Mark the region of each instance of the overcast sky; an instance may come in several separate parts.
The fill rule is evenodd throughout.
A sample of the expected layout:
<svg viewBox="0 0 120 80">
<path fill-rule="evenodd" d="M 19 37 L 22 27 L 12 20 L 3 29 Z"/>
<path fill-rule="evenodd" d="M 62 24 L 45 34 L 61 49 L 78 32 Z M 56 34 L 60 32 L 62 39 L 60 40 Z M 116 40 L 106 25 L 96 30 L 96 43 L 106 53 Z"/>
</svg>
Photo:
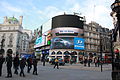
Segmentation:
<svg viewBox="0 0 120 80">
<path fill-rule="evenodd" d="M 19 18 L 19 16 L 23 16 L 23 25 L 24 29 L 31 29 L 31 30 L 35 29 L 39 27 L 43 24 L 50 20 L 51 18 L 57 15 L 63 14 L 64 12 L 69 14 L 73 14 L 73 12 L 79 13 L 82 15 L 80 16 L 85 16 L 86 18 L 87 23 L 92 22 L 90 21 L 95 21 L 101 25 L 102 26 L 110 29 L 114 28 L 112 22 L 112 17 L 110 16 L 110 12 L 112 11 L 110 7 L 114 0 L 0 0 L 0 23 L 3 23 L 3 17 L 6 16 L 10 17 L 15 16 L 17 18 Z"/>
</svg>

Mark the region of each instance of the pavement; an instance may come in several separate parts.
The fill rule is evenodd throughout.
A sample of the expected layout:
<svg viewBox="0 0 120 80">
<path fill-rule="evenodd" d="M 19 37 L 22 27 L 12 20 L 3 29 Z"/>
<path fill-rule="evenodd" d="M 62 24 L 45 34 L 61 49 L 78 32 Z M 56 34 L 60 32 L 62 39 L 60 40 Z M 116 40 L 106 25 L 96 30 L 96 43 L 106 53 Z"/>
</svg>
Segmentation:
<svg viewBox="0 0 120 80">
<path fill-rule="evenodd" d="M 11 78 L 5 78 L 6 74 L 7 76 L 6 66 L 4 63 L 3 68 L 3 74 L 0 78 L 0 80 L 112 80 L 111 77 L 111 64 L 109 64 L 107 65 L 108 64 L 103 65 L 103 70 L 101 73 L 101 67 L 94 67 L 94 64 L 91 65 L 91 67 L 84 67 L 84 65 L 82 64 L 75 64 L 69 65 L 71 64 L 67 64 L 64 66 L 60 66 L 59 65 L 60 69 L 54 69 L 53 66 L 55 65 L 51 65 L 48 63 L 47 62 L 45 66 L 42 66 L 42 64 L 40 61 L 38 64 L 38 75 L 34 75 L 33 76 L 32 71 L 31 69 L 31 73 L 27 73 L 27 68 L 25 68 L 25 77 L 21 77 L 18 75 L 13 74 L 13 77 Z M 12 67 L 12 69 L 12 74 L 14 71 Z"/>
</svg>

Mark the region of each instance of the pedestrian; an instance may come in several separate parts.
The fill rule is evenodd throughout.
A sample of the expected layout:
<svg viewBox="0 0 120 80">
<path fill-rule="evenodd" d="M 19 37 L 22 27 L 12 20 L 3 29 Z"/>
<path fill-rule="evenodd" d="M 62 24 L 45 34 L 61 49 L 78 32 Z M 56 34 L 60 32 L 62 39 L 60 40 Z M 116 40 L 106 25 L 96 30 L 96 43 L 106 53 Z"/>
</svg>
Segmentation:
<svg viewBox="0 0 120 80">
<path fill-rule="evenodd" d="M 70 59 L 70 63 L 72 66 L 73 62 L 73 59 Z"/>
<path fill-rule="evenodd" d="M 47 55 L 43 54 L 42 58 L 43 66 L 45 66 L 46 59 L 45 56 Z"/>
<path fill-rule="evenodd" d="M 26 63 L 26 61 L 24 57 L 20 60 L 20 67 L 21 71 L 20 72 L 20 76 L 24 75 L 22 76 L 25 77 L 24 70 Z"/>
<path fill-rule="evenodd" d="M 37 62 L 36 55 L 33 60 L 33 73 L 34 75 L 38 75 L 37 70 L 37 66 L 38 60 Z"/>
<path fill-rule="evenodd" d="M 0 78 L 2 74 L 2 66 L 5 60 L 5 57 L 4 59 L 3 54 L 0 54 Z"/>
<path fill-rule="evenodd" d="M 100 58 L 98 56 L 97 62 L 98 68 L 100 64 Z"/>
<path fill-rule="evenodd" d="M 7 54 L 6 61 L 7 65 L 6 63 L 7 69 L 7 74 L 6 78 L 11 78 L 12 76 L 12 70 L 11 72 L 12 65 L 12 50 L 10 49 L 8 49 Z"/>
<path fill-rule="evenodd" d="M 90 67 L 91 59 L 89 57 L 88 62 L 88 67 Z"/>
<path fill-rule="evenodd" d="M 59 61 L 57 57 L 55 60 L 55 62 L 54 69 L 57 65 L 57 69 L 59 69 Z"/>
<path fill-rule="evenodd" d="M 85 67 L 88 61 L 86 56 L 84 59 L 84 65 Z"/>
<path fill-rule="evenodd" d="M 98 60 L 96 56 L 94 59 L 95 67 L 97 67 Z"/>
<path fill-rule="evenodd" d="M 30 73 L 30 71 L 32 67 L 32 58 L 30 56 L 27 60 L 27 73 Z"/>
<path fill-rule="evenodd" d="M 18 74 L 18 71 L 16 71 L 20 68 L 18 68 L 20 63 L 19 56 L 19 54 L 16 54 L 16 56 L 13 61 L 14 69 L 15 69 L 14 74 Z"/>
</svg>

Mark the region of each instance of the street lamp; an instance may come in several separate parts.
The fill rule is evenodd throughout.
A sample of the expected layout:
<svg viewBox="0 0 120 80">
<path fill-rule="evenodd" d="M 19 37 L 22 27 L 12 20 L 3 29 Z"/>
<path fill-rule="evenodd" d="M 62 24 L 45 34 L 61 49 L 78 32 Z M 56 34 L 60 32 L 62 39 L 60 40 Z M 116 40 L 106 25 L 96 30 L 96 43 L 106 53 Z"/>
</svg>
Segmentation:
<svg viewBox="0 0 120 80">
<path fill-rule="evenodd" d="M 103 71 L 102 68 L 102 42 L 101 31 L 100 33 L 100 53 L 101 61 L 100 59 L 101 63 L 101 73 Z"/>
<path fill-rule="evenodd" d="M 117 14 L 115 15 L 117 17 L 117 20 L 115 25 L 114 33 L 113 33 L 113 40 L 116 41 L 116 37 L 118 33 L 119 36 L 118 36 L 120 41 L 120 0 L 115 0 L 114 3 L 111 6 L 112 11 L 115 12 Z M 120 62 L 118 60 L 120 60 L 119 57 L 118 60 L 114 60 L 114 57 L 113 57 L 114 56 L 112 52 L 112 80 L 120 80 L 120 75 L 119 74 L 120 74 L 120 68 L 119 67 L 120 67 Z M 111 50 L 113 52 L 113 51 Z M 118 32 L 119 32 L 119 33 Z M 111 36 L 112 37 L 112 36 Z M 114 61 L 113 60 L 114 60 Z M 119 79 L 118 79 L 119 78 Z"/>
<path fill-rule="evenodd" d="M 45 64 L 46 58 L 45 60 L 46 54 L 45 50 L 46 40 L 46 36 L 48 35 L 44 35 L 45 39 L 44 46 L 44 52 L 42 57 L 43 59 L 43 66 L 45 66 Z"/>
</svg>

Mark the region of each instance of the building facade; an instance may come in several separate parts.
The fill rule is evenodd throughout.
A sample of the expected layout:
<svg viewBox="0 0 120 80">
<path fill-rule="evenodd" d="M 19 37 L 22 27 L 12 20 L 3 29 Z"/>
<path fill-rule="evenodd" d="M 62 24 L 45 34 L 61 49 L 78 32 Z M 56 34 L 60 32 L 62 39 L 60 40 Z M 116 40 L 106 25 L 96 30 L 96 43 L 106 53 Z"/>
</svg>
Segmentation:
<svg viewBox="0 0 120 80">
<path fill-rule="evenodd" d="M 52 25 L 50 34 L 51 34 L 50 38 L 51 44 L 49 45 L 47 45 L 47 34 L 45 33 L 43 33 L 43 36 L 39 38 L 36 39 L 38 44 L 34 46 L 38 51 L 42 51 L 40 53 L 42 54 L 46 52 L 49 52 L 49 59 L 58 57 L 63 59 L 65 62 L 69 62 L 71 60 L 69 59 L 74 59 L 76 63 L 77 62 L 80 62 L 81 59 L 84 59 L 85 56 L 88 57 L 91 55 L 94 56 L 100 56 L 100 54 L 101 50 L 103 54 L 103 58 L 106 55 L 110 55 L 110 42 L 109 29 L 105 28 L 102 27 L 102 26 L 95 22 L 92 22 L 88 24 L 86 24 L 85 19 L 86 18 L 75 15 L 69 15 L 65 14 L 63 15 L 59 15 L 52 18 Z M 75 48 L 75 40 L 76 40 L 78 39 L 77 43 L 81 43 L 83 39 L 84 45 L 84 49 L 78 48 Z M 46 50 L 46 51 L 43 50 L 47 49 Z M 78 47 L 78 45 L 76 46 Z M 102 44 L 102 48 L 101 46 Z M 79 47 L 81 47 L 80 45 Z"/>
<path fill-rule="evenodd" d="M 86 55 L 90 56 L 88 55 L 92 53 L 94 55 L 98 55 L 96 56 L 100 55 L 100 49 L 101 51 L 100 47 L 101 49 L 100 45 L 102 45 L 102 52 L 104 57 L 106 54 L 110 54 L 110 35 L 109 37 L 110 30 L 106 28 L 104 28 L 100 25 L 97 23 L 92 21 L 91 23 L 87 24 L 84 25 L 84 32 L 85 44 L 86 52 L 85 50 L 85 55 Z"/>
<path fill-rule="evenodd" d="M 13 55 L 18 54 L 19 54 L 25 50 L 26 52 L 28 48 L 28 46 L 29 40 L 28 42 L 29 37 L 27 33 L 23 32 L 22 22 L 23 16 L 20 16 L 18 21 L 18 18 L 17 20 L 14 16 L 12 17 L 4 17 L 4 23 L 2 24 L 0 24 L 0 40 L 1 44 L 0 42 L 1 50 L 2 48 L 5 52 L 4 56 L 5 55 L 6 57 L 6 53 L 8 49 L 12 49 L 13 51 Z"/>
</svg>

